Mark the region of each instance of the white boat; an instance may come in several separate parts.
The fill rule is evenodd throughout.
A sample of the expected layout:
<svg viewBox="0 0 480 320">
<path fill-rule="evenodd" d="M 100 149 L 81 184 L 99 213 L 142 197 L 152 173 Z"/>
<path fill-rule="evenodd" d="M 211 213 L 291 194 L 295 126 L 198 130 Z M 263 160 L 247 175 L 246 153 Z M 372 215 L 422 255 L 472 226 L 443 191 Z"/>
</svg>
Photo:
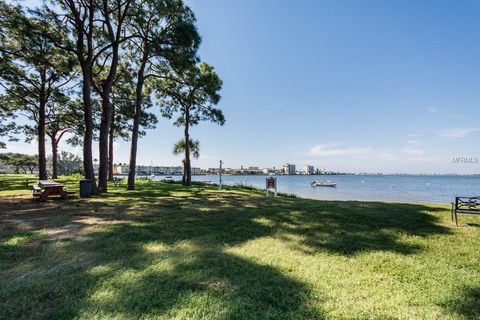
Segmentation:
<svg viewBox="0 0 480 320">
<path fill-rule="evenodd" d="M 160 181 L 165 182 L 173 182 L 174 180 L 172 176 L 168 176 L 164 178 Z"/>
<path fill-rule="evenodd" d="M 311 184 L 312 187 L 336 187 L 336 183 L 329 181 L 324 182 L 318 181 L 313 181 Z"/>
</svg>

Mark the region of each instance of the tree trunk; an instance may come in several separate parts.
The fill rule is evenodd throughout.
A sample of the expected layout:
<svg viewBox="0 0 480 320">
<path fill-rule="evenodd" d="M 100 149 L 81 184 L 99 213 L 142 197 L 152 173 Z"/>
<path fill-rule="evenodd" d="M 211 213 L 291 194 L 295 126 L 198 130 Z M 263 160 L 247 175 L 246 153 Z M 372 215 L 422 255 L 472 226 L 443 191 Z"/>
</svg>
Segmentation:
<svg viewBox="0 0 480 320">
<path fill-rule="evenodd" d="M 189 140 L 190 142 L 189 133 L 189 112 L 188 107 L 185 116 L 185 126 L 184 130 L 185 140 L 185 153 L 184 170 L 182 180 L 182 184 L 185 186 L 190 186 L 191 184 L 191 174 L 190 153 L 190 149 Z"/>
<path fill-rule="evenodd" d="M 92 180 L 92 195 L 99 194 L 96 186 L 94 166 L 93 165 L 92 145 L 93 135 L 93 115 L 91 97 L 91 86 L 90 77 L 91 69 L 86 66 L 87 73 L 84 72 L 83 77 L 83 88 L 82 88 L 84 108 L 84 121 L 85 127 L 84 136 L 83 157 L 84 173 L 86 178 Z"/>
<path fill-rule="evenodd" d="M 146 47 L 144 49 L 144 53 L 141 65 L 140 66 L 137 77 L 136 92 L 135 108 L 132 134 L 129 167 L 129 172 L 128 179 L 127 190 L 135 190 L 135 181 L 136 161 L 138 142 L 140 122 L 142 107 L 143 88 L 144 82 L 144 74 L 146 63 L 148 56 Z"/>
<path fill-rule="evenodd" d="M 117 71 L 119 59 L 120 41 L 121 37 L 123 37 L 122 24 L 131 4 L 131 0 L 127 0 L 121 4 L 119 2 L 115 10 L 109 7 L 109 1 L 102 1 L 103 10 L 105 21 L 105 26 L 111 47 L 111 59 L 110 68 L 107 76 L 97 88 L 100 92 L 102 108 L 99 137 L 99 188 L 102 193 L 108 191 L 108 143 L 109 130 L 111 122 L 111 112 L 110 96 Z M 112 25 L 112 18 L 110 16 L 111 13 L 116 16 L 117 25 L 115 29 Z"/>
<path fill-rule="evenodd" d="M 39 101 L 38 120 L 38 154 L 39 176 L 39 180 L 48 180 L 47 168 L 46 151 L 45 139 L 46 135 L 45 130 L 46 114 L 45 116 L 46 104 L 46 77 L 44 71 L 41 74 L 41 84 Z"/>
<path fill-rule="evenodd" d="M 99 183 L 98 187 L 100 192 L 107 192 L 108 190 L 107 180 L 108 176 L 108 142 L 109 130 L 111 119 L 110 120 L 111 110 L 109 96 L 110 92 L 107 92 L 104 87 L 101 97 L 101 117 L 99 135 L 99 170 L 98 175 L 99 179 Z"/>
<path fill-rule="evenodd" d="M 112 113 L 111 109 L 110 96 L 114 79 L 115 77 L 119 58 L 118 53 L 119 47 L 118 43 L 115 43 L 112 48 L 112 61 L 109 74 L 101 86 L 101 102 L 102 108 L 99 137 L 99 186 L 100 192 L 108 192 L 108 151 L 109 153 L 108 144 L 109 146 L 108 140 L 111 121 L 111 115 Z"/>
<path fill-rule="evenodd" d="M 51 140 L 52 152 L 52 179 L 57 179 L 58 177 L 58 142 L 55 135 L 51 135 L 53 136 L 50 136 Z"/>
<path fill-rule="evenodd" d="M 82 93 L 84 121 L 83 154 L 83 165 L 85 178 L 92 180 L 92 190 L 91 194 L 94 195 L 98 193 L 95 177 L 93 162 L 92 147 L 93 133 L 94 127 L 91 94 L 91 90 L 93 74 L 94 56 L 94 46 L 93 42 L 94 34 L 95 6 L 93 0 L 83 1 L 81 7 L 71 6 L 67 6 L 67 10 L 73 14 L 73 31 L 75 39 L 75 51 L 82 73 Z M 80 12 L 83 8 L 86 19 L 82 19 Z"/>
<path fill-rule="evenodd" d="M 182 185 L 186 186 L 186 176 L 187 168 L 186 159 L 185 157 L 182 161 L 183 166 L 182 181 Z"/>
<path fill-rule="evenodd" d="M 108 166 L 108 181 L 112 181 L 114 180 L 113 173 L 113 154 L 114 132 L 114 124 L 115 110 L 114 106 L 112 106 L 112 110 L 110 127 L 109 132 L 109 145 Z"/>
</svg>

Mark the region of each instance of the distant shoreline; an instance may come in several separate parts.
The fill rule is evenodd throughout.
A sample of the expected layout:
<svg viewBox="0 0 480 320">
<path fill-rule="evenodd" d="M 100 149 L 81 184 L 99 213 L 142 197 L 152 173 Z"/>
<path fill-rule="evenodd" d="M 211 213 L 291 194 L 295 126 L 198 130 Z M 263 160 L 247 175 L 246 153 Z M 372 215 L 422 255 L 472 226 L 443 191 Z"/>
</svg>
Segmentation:
<svg viewBox="0 0 480 320">
<path fill-rule="evenodd" d="M 337 174 L 317 174 L 307 175 L 297 174 L 293 175 L 281 174 L 272 175 L 268 174 L 229 174 L 223 173 L 222 176 L 264 176 L 275 176 L 279 177 L 290 176 L 343 176 L 384 176 L 388 177 L 395 176 L 421 176 L 426 177 L 437 176 L 442 177 L 440 176 L 456 177 L 454 176 L 465 177 L 471 176 L 476 177 L 480 176 L 480 174 L 457 174 L 453 173 L 443 174 L 429 174 L 399 173 L 369 174 L 357 174 L 353 173 Z M 214 173 L 204 173 L 200 174 L 192 174 L 192 176 L 217 176 L 220 174 Z M 166 176 L 164 177 L 173 176 L 183 176 L 180 174 L 152 174 L 155 176 Z M 148 177 L 152 175 L 146 174 L 140 174 L 135 177 Z M 115 174 L 115 176 L 122 177 L 127 177 L 129 174 Z"/>
</svg>

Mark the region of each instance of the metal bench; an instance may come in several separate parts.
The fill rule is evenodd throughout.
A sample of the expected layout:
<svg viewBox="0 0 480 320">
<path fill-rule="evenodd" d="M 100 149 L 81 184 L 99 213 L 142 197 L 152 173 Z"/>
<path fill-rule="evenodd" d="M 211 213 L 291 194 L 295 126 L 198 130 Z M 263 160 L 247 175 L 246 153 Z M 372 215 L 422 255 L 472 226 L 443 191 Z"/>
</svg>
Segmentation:
<svg viewBox="0 0 480 320">
<path fill-rule="evenodd" d="M 480 214 L 480 196 L 476 196 L 478 197 L 456 197 L 454 202 L 451 203 L 452 206 L 451 213 L 452 222 L 455 218 L 455 222 L 458 227 L 458 224 L 457 213 L 478 214 Z"/>
</svg>

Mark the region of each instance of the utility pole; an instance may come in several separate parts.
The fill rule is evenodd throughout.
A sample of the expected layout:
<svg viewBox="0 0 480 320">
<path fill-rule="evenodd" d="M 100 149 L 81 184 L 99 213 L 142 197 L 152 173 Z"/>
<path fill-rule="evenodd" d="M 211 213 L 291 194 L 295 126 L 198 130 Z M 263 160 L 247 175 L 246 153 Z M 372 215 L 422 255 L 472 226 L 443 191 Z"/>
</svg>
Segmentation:
<svg viewBox="0 0 480 320">
<path fill-rule="evenodd" d="M 222 166 L 223 162 L 221 159 L 219 162 L 219 189 L 223 188 L 222 187 Z"/>
</svg>

